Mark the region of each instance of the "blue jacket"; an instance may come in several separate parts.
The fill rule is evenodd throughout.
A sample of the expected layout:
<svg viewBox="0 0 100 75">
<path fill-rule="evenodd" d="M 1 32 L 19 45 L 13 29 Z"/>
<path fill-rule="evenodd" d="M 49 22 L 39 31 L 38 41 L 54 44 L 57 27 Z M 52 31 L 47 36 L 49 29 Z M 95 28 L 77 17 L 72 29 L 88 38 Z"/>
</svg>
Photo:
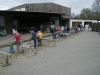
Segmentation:
<svg viewBox="0 0 100 75">
<path fill-rule="evenodd" d="M 66 33 L 67 33 L 67 28 L 65 27 L 63 32 Z"/>
<path fill-rule="evenodd" d="M 32 30 L 32 35 L 33 39 L 37 39 L 36 33 L 33 31 Z"/>
</svg>

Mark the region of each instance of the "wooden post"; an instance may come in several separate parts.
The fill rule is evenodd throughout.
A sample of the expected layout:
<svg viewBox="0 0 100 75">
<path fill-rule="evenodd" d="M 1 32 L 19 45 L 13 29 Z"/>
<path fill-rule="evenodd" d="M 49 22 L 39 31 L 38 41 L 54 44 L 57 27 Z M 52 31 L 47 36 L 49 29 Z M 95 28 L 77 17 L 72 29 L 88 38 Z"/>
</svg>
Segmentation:
<svg viewBox="0 0 100 75">
<path fill-rule="evenodd" d="M 5 67 L 11 65 L 11 63 L 9 63 L 9 57 L 6 53 L 6 61 L 4 62 L 7 62 L 3 65 L 1 66 Z"/>
<path fill-rule="evenodd" d="M 11 55 L 10 54 L 0 51 L 0 53 L 5 55 L 6 57 L 6 59 L 5 64 L 1 65 L 4 67 L 11 65 L 9 62 L 9 58 L 7 58 Z"/>
</svg>

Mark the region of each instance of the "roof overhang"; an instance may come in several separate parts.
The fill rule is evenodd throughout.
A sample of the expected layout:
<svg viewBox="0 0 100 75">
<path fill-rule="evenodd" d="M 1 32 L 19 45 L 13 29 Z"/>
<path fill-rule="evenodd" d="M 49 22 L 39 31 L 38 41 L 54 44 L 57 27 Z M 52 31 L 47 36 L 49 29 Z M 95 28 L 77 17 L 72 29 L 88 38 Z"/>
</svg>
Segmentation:
<svg viewBox="0 0 100 75">
<path fill-rule="evenodd" d="M 36 12 L 24 11 L 14 11 L 4 10 L 0 10 L 0 13 L 28 13 L 41 14 L 51 14 L 62 15 L 60 13 L 48 12 Z"/>
</svg>

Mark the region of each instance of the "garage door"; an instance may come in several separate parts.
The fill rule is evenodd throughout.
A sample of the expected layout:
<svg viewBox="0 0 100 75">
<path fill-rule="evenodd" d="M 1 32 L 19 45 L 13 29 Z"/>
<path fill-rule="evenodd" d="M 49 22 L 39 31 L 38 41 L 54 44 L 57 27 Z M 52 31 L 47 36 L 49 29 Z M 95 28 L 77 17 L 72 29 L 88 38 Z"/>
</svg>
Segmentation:
<svg viewBox="0 0 100 75">
<path fill-rule="evenodd" d="M 73 28 L 75 24 L 80 25 L 78 24 L 82 24 L 82 22 L 72 22 L 72 26 Z"/>
</svg>

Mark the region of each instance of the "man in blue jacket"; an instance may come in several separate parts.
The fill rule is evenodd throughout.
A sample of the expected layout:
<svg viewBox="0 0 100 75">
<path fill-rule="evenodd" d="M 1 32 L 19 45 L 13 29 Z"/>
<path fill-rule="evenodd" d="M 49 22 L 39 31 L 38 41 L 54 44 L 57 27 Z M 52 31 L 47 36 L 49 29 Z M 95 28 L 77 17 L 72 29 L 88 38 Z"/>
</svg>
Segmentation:
<svg viewBox="0 0 100 75">
<path fill-rule="evenodd" d="M 33 30 L 32 28 L 31 35 L 32 33 L 32 38 L 34 41 L 34 47 L 36 51 L 35 54 L 36 56 L 37 52 L 36 46 L 37 42 L 36 44 L 37 38 L 36 34 Z"/>
</svg>

